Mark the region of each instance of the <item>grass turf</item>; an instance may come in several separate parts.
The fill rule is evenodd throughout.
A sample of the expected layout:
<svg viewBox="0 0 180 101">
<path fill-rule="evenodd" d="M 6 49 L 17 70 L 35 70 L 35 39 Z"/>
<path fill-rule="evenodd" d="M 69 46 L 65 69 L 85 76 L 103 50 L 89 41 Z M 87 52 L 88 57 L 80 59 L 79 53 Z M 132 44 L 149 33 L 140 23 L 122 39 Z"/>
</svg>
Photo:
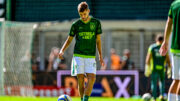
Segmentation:
<svg viewBox="0 0 180 101">
<path fill-rule="evenodd" d="M 56 97 L 22 97 L 18 96 L 20 97 L 16 96 L 0 96 L 0 101 L 57 101 L 58 98 Z M 127 98 L 129 99 L 123 98 L 113 98 L 99 97 L 90 97 L 89 101 L 144 101 L 142 99 L 138 98 Z M 80 101 L 80 98 L 78 97 L 72 97 L 72 101 Z M 160 101 L 158 98 L 156 101 Z M 150 100 L 152 101 L 152 99 Z"/>
<path fill-rule="evenodd" d="M 58 98 L 56 97 L 20 97 L 6 96 L 0 96 L 0 101 L 57 101 Z M 98 97 L 92 97 L 88 100 L 91 101 L 144 101 L 140 99 L 136 99 L 130 98 L 129 99 L 121 98 L 115 99 L 117 98 L 112 98 Z M 80 101 L 80 98 L 76 97 L 72 97 L 72 101 Z"/>
</svg>

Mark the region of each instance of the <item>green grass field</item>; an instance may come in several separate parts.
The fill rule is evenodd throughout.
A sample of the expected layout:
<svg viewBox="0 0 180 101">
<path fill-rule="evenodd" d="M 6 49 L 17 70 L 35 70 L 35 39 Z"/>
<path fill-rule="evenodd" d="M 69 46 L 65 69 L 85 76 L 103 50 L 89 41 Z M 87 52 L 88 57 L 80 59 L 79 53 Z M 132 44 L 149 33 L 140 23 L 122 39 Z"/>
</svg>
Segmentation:
<svg viewBox="0 0 180 101">
<path fill-rule="evenodd" d="M 0 101 L 57 101 L 58 98 L 56 97 L 19 97 L 5 96 L 1 96 L 0 99 Z M 131 98 L 129 99 L 121 98 L 115 99 L 117 98 L 112 98 L 98 97 L 92 97 L 88 100 L 91 101 L 143 101 L 140 99 L 135 99 Z M 72 97 L 72 101 L 80 101 L 80 98 L 76 97 Z"/>
<path fill-rule="evenodd" d="M 0 96 L 0 101 L 57 101 L 58 98 L 56 97 L 20 97 L 6 96 Z M 117 98 L 119 99 L 115 98 L 111 98 L 99 97 L 92 97 L 88 100 L 91 101 L 143 101 L 143 100 L 139 98 L 140 99 L 136 98 L 131 98 L 127 99 L 123 98 Z M 80 101 L 80 98 L 76 97 L 72 97 L 72 101 Z M 160 101 L 158 98 L 157 101 Z"/>
</svg>

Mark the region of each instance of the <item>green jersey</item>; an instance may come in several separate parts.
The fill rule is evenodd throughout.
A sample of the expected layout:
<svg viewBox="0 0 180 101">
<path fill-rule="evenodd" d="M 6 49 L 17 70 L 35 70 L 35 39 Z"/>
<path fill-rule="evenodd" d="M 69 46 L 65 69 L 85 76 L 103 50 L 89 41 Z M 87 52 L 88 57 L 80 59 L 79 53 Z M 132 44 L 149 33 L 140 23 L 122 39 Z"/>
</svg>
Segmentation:
<svg viewBox="0 0 180 101">
<path fill-rule="evenodd" d="M 175 1 L 171 4 L 168 16 L 173 19 L 173 32 L 172 37 L 171 50 L 169 50 L 173 53 L 180 53 L 180 28 L 179 30 L 180 26 L 180 0 L 177 0 Z"/>
<path fill-rule="evenodd" d="M 75 35 L 76 44 L 75 42 L 74 52 L 74 56 L 86 57 L 91 58 L 95 58 L 96 52 L 96 36 L 97 34 L 101 34 L 102 32 L 101 25 L 100 21 L 94 18 L 92 18 L 88 21 L 90 22 L 85 23 L 80 19 L 76 21 L 72 24 L 71 29 L 69 35 L 74 37 Z"/>
<path fill-rule="evenodd" d="M 151 67 L 152 71 L 161 71 L 165 70 L 164 66 L 165 68 L 165 64 L 166 56 L 161 56 L 159 52 L 160 46 L 161 46 L 159 43 L 159 45 L 155 43 L 155 44 L 150 45 L 149 50 L 148 48 L 148 53 L 152 55 L 151 62 Z"/>
</svg>

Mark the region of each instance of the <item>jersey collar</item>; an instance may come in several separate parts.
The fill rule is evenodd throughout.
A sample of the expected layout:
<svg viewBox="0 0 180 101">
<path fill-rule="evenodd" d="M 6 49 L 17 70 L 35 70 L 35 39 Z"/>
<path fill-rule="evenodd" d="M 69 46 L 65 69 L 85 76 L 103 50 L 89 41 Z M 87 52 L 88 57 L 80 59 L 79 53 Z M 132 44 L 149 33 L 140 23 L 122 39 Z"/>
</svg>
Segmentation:
<svg viewBox="0 0 180 101">
<path fill-rule="evenodd" d="M 84 22 L 81 18 L 80 20 L 85 24 L 89 23 L 90 22 L 92 17 L 90 16 L 89 15 L 90 18 L 88 22 Z"/>
</svg>

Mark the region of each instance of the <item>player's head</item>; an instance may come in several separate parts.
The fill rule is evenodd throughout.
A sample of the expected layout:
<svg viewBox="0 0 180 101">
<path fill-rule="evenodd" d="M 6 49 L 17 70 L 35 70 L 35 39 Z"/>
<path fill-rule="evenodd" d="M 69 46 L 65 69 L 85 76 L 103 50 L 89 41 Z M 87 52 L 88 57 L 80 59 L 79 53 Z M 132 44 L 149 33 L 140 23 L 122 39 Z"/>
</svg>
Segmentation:
<svg viewBox="0 0 180 101">
<path fill-rule="evenodd" d="M 162 43 L 164 39 L 163 35 L 161 34 L 157 34 L 156 38 L 156 42 Z"/>
<path fill-rule="evenodd" d="M 90 11 L 87 3 L 85 2 L 81 2 L 78 6 L 78 12 L 80 17 L 83 21 L 87 21 L 89 16 Z"/>
</svg>

